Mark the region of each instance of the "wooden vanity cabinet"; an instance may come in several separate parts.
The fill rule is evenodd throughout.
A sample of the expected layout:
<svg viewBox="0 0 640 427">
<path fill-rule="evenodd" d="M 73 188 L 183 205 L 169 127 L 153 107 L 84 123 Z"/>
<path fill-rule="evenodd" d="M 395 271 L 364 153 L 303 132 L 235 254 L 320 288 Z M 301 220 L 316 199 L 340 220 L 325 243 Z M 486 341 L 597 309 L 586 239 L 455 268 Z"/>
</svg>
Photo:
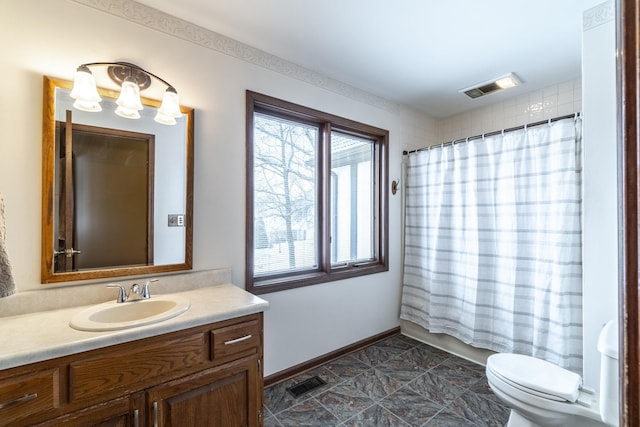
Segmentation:
<svg viewBox="0 0 640 427">
<path fill-rule="evenodd" d="M 259 381 L 259 366 L 257 357 L 250 357 L 226 364 L 192 376 L 175 380 L 147 391 L 147 410 L 151 425 L 161 427 L 187 425 L 203 427 L 230 426 L 261 426 L 261 412 L 256 405 L 261 401 L 252 385 Z"/>
<path fill-rule="evenodd" d="M 215 427 L 242 426 L 257 427 L 262 425 L 263 375 L 262 368 L 263 346 L 263 314 L 257 313 L 246 316 L 103 348 L 65 357 L 0 371 L 0 426 L 99 426 L 103 427 L 128 426 L 132 427 L 153 426 L 208 426 Z"/>
</svg>

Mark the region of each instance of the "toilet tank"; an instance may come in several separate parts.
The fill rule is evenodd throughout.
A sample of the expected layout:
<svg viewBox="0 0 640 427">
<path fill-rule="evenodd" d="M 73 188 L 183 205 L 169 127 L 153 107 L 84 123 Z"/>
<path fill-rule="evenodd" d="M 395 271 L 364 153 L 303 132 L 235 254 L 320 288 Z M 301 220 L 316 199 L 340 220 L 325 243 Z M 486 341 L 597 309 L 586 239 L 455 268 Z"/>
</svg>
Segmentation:
<svg viewBox="0 0 640 427">
<path fill-rule="evenodd" d="M 611 320 L 605 324 L 599 336 L 598 345 L 598 350 L 601 355 L 600 384 L 600 412 L 603 422 L 610 426 L 618 426 L 619 420 L 619 348 L 618 325 L 617 321 Z"/>
</svg>

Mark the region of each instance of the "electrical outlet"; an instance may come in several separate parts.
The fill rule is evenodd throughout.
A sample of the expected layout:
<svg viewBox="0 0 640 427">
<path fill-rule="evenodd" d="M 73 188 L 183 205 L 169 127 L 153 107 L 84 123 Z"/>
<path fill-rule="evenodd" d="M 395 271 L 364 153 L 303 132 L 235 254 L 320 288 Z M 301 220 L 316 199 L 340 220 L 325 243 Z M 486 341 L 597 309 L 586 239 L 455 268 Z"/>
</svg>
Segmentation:
<svg viewBox="0 0 640 427">
<path fill-rule="evenodd" d="M 168 217 L 168 226 L 171 227 L 184 227 L 185 225 L 185 215 L 183 214 L 169 214 Z"/>
</svg>

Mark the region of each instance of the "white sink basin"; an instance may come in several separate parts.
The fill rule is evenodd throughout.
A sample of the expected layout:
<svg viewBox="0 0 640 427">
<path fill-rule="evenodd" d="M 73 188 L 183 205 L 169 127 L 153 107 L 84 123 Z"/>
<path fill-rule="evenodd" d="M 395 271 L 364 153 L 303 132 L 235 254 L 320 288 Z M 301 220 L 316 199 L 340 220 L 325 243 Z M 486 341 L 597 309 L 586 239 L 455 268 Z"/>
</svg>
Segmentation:
<svg viewBox="0 0 640 427">
<path fill-rule="evenodd" d="M 177 316 L 190 308 L 190 302 L 185 298 L 174 295 L 159 295 L 146 300 L 140 300 L 117 303 L 113 301 L 100 304 L 84 309 L 73 316 L 69 324 L 74 329 L 86 331 L 106 331 L 126 329 L 160 322 Z"/>
</svg>

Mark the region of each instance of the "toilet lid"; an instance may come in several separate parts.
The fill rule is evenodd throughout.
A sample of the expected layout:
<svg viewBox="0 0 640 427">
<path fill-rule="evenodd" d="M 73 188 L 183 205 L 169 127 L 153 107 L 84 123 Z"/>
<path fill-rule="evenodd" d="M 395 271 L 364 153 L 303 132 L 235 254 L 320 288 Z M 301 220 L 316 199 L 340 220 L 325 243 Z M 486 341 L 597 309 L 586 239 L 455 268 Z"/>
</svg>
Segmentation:
<svg viewBox="0 0 640 427">
<path fill-rule="evenodd" d="M 500 353 L 488 357 L 487 368 L 514 385 L 518 386 L 525 391 L 529 390 L 534 393 L 542 396 L 546 395 L 555 400 L 565 400 L 571 402 L 575 402 L 579 394 L 579 389 L 582 384 L 582 378 L 576 374 L 547 361 L 529 356 L 504 353 Z"/>
</svg>

